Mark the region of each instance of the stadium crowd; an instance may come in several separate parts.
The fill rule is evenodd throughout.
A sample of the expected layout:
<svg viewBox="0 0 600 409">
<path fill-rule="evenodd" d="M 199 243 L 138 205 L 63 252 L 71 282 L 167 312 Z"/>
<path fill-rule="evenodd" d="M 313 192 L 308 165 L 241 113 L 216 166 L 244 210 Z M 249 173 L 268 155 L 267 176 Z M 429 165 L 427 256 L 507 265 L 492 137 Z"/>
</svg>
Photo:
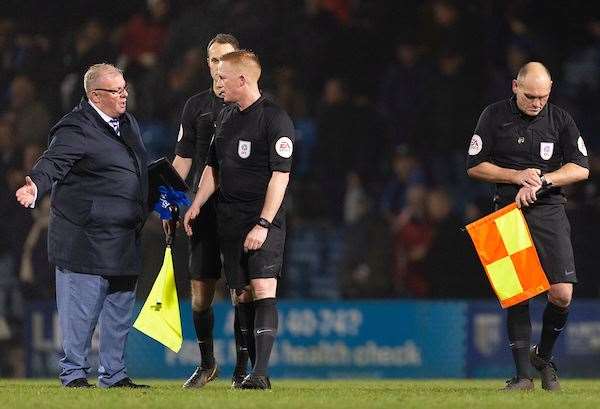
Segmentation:
<svg viewBox="0 0 600 409">
<path fill-rule="evenodd" d="M 129 87 L 129 109 L 140 121 L 146 145 L 154 158 L 173 155 L 183 103 L 193 94 L 208 87 L 204 45 L 217 32 L 231 32 L 261 57 L 264 73 L 261 86 L 289 112 L 298 131 L 285 277 L 280 290 L 283 297 L 324 298 L 372 298 L 395 297 L 471 298 L 492 296 L 462 226 L 491 210 L 489 187 L 467 180 L 464 156 L 480 111 L 486 104 L 511 95 L 510 82 L 519 67 L 528 60 L 543 60 L 555 77 L 551 101 L 571 112 L 589 144 L 591 180 L 570 189 L 568 210 L 574 232 L 573 241 L 581 285 L 576 290 L 579 296 L 598 296 L 600 281 L 594 271 L 600 256 L 590 239 L 600 224 L 598 141 L 600 98 L 600 14 L 585 1 L 575 1 L 567 18 L 556 3 L 529 0 L 479 1 L 426 0 L 396 1 L 305 0 L 299 1 L 240 0 L 184 1 L 169 0 L 107 1 L 93 10 L 88 1 L 67 1 L 60 16 L 29 1 L 7 1 L 0 5 L 0 309 L 0 344 L 14 346 L 19 338 L 24 308 L 29 301 L 54 298 L 52 269 L 46 261 L 46 231 L 48 220 L 48 197 L 32 212 L 20 210 L 13 193 L 46 145 L 50 125 L 76 105 L 83 94 L 81 79 L 88 66 L 101 61 L 114 62 L 124 69 Z M 145 226 L 145 265 L 154 274 L 162 260 L 163 234 L 157 218 Z M 180 294 L 188 294 L 184 245 L 176 259 Z M 9 362 L 0 362 L 0 376 L 13 367 Z"/>
</svg>

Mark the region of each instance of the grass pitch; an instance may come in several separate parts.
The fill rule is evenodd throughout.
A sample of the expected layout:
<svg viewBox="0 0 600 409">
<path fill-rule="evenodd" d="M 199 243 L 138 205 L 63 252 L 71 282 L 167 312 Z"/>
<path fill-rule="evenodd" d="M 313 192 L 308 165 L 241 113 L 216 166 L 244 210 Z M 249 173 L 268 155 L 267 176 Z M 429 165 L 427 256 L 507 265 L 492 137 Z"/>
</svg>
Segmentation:
<svg viewBox="0 0 600 409">
<path fill-rule="evenodd" d="M 59 386 L 57 380 L 0 380 L 0 409 L 33 408 L 38 409 L 55 408 L 59 409 L 82 408 L 109 409 L 116 408 L 217 409 L 234 408 L 239 409 L 300 408 L 304 409 L 327 408 L 416 408 L 420 409 L 439 408 L 465 408 L 469 409 L 490 408 L 510 409 L 561 408 L 573 409 L 584 408 L 600 408 L 600 381 L 567 379 L 562 381 L 563 391 L 556 393 L 549 393 L 542 390 L 536 381 L 536 391 L 527 393 L 507 393 L 497 391 L 504 383 L 500 380 L 428 380 L 424 381 L 402 380 L 274 380 L 272 392 L 231 390 L 227 381 L 216 381 L 201 389 L 191 390 L 182 390 L 180 381 L 135 380 L 152 385 L 152 389 L 138 390 L 67 389 Z"/>
</svg>

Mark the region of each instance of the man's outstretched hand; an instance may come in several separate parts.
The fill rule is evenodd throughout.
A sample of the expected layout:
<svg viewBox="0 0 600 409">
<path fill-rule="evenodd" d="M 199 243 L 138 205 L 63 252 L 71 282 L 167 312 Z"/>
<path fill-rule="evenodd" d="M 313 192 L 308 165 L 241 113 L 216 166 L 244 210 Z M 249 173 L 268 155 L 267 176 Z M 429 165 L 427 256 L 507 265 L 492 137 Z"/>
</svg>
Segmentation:
<svg viewBox="0 0 600 409">
<path fill-rule="evenodd" d="M 37 197 L 37 188 L 35 184 L 28 175 L 25 177 L 26 183 L 16 191 L 16 198 L 19 203 L 23 206 L 27 208 L 33 207 L 34 204 Z"/>
</svg>

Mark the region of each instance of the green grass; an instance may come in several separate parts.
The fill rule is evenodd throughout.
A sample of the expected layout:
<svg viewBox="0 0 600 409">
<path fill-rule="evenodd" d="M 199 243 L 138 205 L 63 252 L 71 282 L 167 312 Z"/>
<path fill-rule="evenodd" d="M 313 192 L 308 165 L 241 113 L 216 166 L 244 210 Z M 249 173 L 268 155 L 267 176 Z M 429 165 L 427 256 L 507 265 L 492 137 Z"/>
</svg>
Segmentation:
<svg viewBox="0 0 600 409">
<path fill-rule="evenodd" d="M 500 380 L 429 380 L 425 381 L 395 380 L 274 380 L 272 392 L 230 390 L 227 381 L 214 382 L 200 390 L 181 390 L 181 382 L 146 380 L 135 380 L 150 384 L 154 388 L 143 390 L 71 390 L 60 387 L 55 380 L 0 380 L 0 409 L 23 408 L 45 409 L 50 408 L 85 408 L 108 409 L 116 408 L 215 409 L 234 408 L 238 409 L 299 408 L 307 409 L 320 408 L 415 408 L 423 409 L 436 408 L 464 408 L 468 409 L 491 408 L 513 409 L 560 408 L 570 409 L 587 408 L 600 408 L 600 382 L 593 380 L 581 380 L 567 379 L 562 381 L 563 392 L 549 393 L 540 389 L 537 381 L 535 391 L 527 393 L 504 393 L 496 390 L 504 383 Z"/>
</svg>

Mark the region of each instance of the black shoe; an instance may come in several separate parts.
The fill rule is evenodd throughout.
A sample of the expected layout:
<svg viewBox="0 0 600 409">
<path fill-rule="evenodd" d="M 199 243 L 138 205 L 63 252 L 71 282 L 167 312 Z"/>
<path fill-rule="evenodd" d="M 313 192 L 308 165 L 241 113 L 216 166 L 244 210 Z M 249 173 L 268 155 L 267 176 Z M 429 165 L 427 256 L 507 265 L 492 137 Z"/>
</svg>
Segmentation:
<svg viewBox="0 0 600 409">
<path fill-rule="evenodd" d="M 149 385 L 139 384 L 134 383 L 129 377 L 126 377 L 115 383 L 109 386 L 109 388 L 130 388 L 135 389 L 150 388 L 150 386 Z"/>
<path fill-rule="evenodd" d="M 506 381 L 506 385 L 499 390 L 504 391 L 534 391 L 534 384 L 532 379 L 514 377 Z"/>
<path fill-rule="evenodd" d="M 246 376 L 246 373 L 241 371 L 235 371 L 232 377 L 232 379 L 231 388 L 236 389 L 240 389 L 242 383 Z"/>
<path fill-rule="evenodd" d="M 530 361 L 533 367 L 539 371 L 542 385 L 542 389 L 549 391 L 558 391 L 561 389 L 557 373 L 557 368 L 551 359 L 545 359 L 539 356 L 537 346 L 535 345 L 530 348 L 529 355 Z"/>
<path fill-rule="evenodd" d="M 85 378 L 77 378 L 79 379 L 75 379 L 64 385 L 64 387 L 73 388 L 95 388 L 95 385 L 88 383 L 87 379 Z"/>
<path fill-rule="evenodd" d="M 271 389 L 271 384 L 269 379 L 267 376 L 251 373 L 245 377 L 240 386 L 241 389 L 251 389 L 266 390 Z"/>
<path fill-rule="evenodd" d="M 213 366 L 209 368 L 205 368 L 198 366 L 197 368 L 187 381 L 183 384 L 183 388 L 201 388 L 209 382 L 217 378 L 219 374 L 219 369 L 216 361 Z"/>
</svg>

